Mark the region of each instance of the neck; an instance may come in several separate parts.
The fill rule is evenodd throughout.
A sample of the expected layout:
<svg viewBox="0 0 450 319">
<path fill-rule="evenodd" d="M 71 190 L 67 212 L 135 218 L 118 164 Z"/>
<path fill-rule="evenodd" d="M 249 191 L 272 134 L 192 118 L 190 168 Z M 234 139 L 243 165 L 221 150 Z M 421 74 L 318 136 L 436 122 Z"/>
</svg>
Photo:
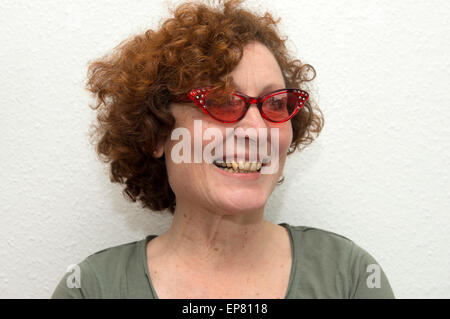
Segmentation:
<svg viewBox="0 0 450 319">
<path fill-rule="evenodd" d="M 186 202 L 178 201 L 176 208 L 173 221 L 169 230 L 160 236 L 166 252 L 181 259 L 184 264 L 194 267 L 206 267 L 210 270 L 217 271 L 224 269 L 228 271 L 240 268 L 244 265 L 249 265 L 264 257 L 263 253 L 271 239 L 273 224 L 264 219 L 264 209 L 247 212 L 241 212 L 237 213 L 212 211 L 203 207 L 193 206 Z"/>
</svg>

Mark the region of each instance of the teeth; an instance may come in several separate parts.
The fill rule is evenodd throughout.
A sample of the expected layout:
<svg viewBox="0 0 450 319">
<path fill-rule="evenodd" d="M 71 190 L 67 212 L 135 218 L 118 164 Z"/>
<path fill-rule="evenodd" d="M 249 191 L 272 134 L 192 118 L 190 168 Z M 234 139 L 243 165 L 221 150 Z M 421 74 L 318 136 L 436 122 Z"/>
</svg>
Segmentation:
<svg viewBox="0 0 450 319">
<path fill-rule="evenodd" d="M 219 167 L 229 172 L 254 172 L 259 171 L 262 166 L 262 162 L 257 162 L 255 163 L 239 161 L 239 162 L 234 161 L 230 163 L 226 163 L 221 161 L 215 161 L 214 164 Z"/>
</svg>

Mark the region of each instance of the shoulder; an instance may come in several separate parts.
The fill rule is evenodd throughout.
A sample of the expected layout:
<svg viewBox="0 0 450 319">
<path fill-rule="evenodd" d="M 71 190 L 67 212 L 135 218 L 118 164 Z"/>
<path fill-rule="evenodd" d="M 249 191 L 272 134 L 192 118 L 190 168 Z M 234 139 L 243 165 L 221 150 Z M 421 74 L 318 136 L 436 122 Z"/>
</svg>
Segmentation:
<svg viewBox="0 0 450 319">
<path fill-rule="evenodd" d="M 327 230 L 315 227 L 300 225 L 292 225 L 288 224 L 289 226 L 294 232 L 299 233 L 308 237 L 311 238 L 319 239 L 324 240 L 333 240 L 342 243 L 347 244 L 352 241 L 347 237 L 337 233 Z"/>
<path fill-rule="evenodd" d="M 348 258 L 355 247 L 355 243 L 347 237 L 337 233 L 319 228 L 307 226 L 296 226 L 290 225 L 294 239 L 302 249 L 302 251 L 311 255 L 318 255 L 324 257 L 322 258 L 331 259 L 337 261 Z"/>
<path fill-rule="evenodd" d="M 333 259 L 337 261 L 347 261 L 347 266 L 354 270 L 358 265 L 377 263 L 376 259 L 365 249 L 346 236 L 330 231 L 318 228 L 307 226 L 291 226 L 292 229 L 299 244 L 304 250 L 309 249 L 320 255 L 329 259 Z"/>
<path fill-rule="evenodd" d="M 298 267 L 304 272 L 308 272 L 311 278 L 317 278 L 317 283 L 322 280 L 321 284 L 326 285 L 332 283 L 334 287 L 327 287 L 328 291 L 335 289 L 338 294 L 347 298 L 394 298 L 393 293 L 388 280 L 381 266 L 373 256 L 365 249 L 346 236 L 330 231 L 314 227 L 306 226 L 294 226 L 290 225 L 296 245 L 298 259 Z M 338 282 L 342 283 L 339 288 L 335 285 Z"/>
<path fill-rule="evenodd" d="M 90 255 L 85 258 L 84 262 L 89 263 L 92 268 L 100 273 L 107 271 L 118 269 L 125 268 L 132 258 L 137 256 L 139 244 L 144 240 L 140 240 L 109 247 L 98 251 Z"/>
<path fill-rule="evenodd" d="M 140 261 L 138 254 L 139 244 L 142 244 L 144 240 L 135 241 L 106 248 L 93 253 L 84 258 L 82 261 L 67 268 L 67 271 L 59 282 L 51 298 L 104 298 L 110 295 L 119 293 L 121 286 L 126 284 L 124 276 L 126 276 L 127 270 L 131 267 L 136 266 L 136 263 Z"/>
</svg>

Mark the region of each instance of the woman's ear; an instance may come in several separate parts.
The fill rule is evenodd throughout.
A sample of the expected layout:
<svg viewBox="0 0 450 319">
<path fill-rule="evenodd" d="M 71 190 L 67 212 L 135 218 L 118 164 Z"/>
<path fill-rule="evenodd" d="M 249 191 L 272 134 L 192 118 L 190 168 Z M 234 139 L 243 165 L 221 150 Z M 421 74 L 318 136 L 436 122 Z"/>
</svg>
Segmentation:
<svg viewBox="0 0 450 319">
<path fill-rule="evenodd" d="M 162 156 L 164 153 L 164 146 L 161 142 L 158 147 L 154 150 L 152 155 L 154 156 L 152 157 L 158 158 L 162 157 Z"/>
</svg>

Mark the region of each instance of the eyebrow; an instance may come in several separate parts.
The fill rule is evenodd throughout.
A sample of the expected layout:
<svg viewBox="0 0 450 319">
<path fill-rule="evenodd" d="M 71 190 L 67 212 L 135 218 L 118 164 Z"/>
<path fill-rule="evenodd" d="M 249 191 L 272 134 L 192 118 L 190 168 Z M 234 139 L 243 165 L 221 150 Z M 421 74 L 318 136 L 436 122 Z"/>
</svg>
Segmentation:
<svg viewBox="0 0 450 319">
<path fill-rule="evenodd" d="M 282 89 L 286 88 L 285 87 L 285 85 L 283 84 L 272 83 L 267 85 L 262 89 L 262 91 L 259 96 L 261 96 L 271 92 L 275 90 Z M 244 93 L 238 85 L 233 82 L 234 85 L 236 86 L 237 90 L 243 93 Z"/>
</svg>

